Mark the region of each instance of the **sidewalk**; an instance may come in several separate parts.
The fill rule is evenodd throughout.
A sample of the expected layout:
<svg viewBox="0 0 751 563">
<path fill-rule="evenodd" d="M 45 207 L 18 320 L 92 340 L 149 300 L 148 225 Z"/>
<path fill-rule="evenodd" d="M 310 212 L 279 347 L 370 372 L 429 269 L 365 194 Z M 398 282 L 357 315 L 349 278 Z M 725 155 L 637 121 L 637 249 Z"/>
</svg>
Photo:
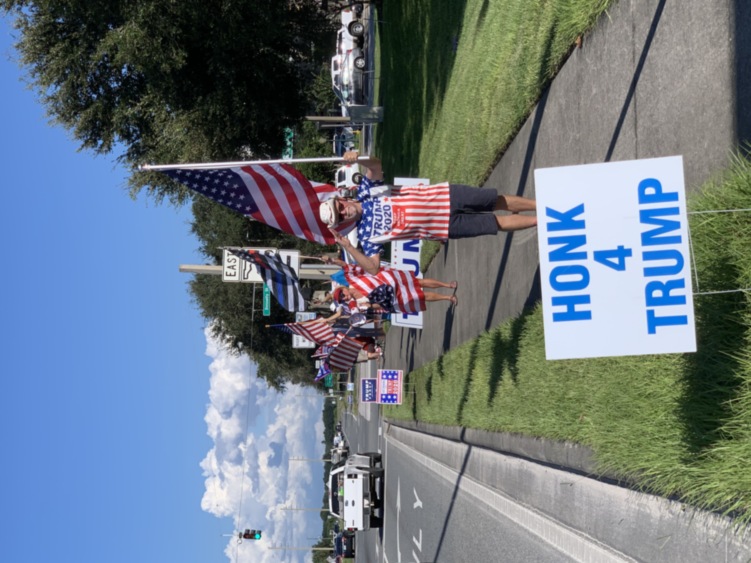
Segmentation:
<svg viewBox="0 0 751 563">
<path fill-rule="evenodd" d="M 686 184 L 689 192 L 726 168 L 731 151 L 751 137 L 751 111 L 745 102 L 751 81 L 751 3 L 740 0 L 716 0 L 712 2 L 681 2 L 677 0 L 620 0 L 584 40 L 582 48 L 574 51 L 484 185 L 502 192 L 534 197 L 533 172 L 536 168 L 683 154 Z M 450 241 L 425 272 L 431 278 L 459 281 L 459 304 L 452 314 L 448 307 L 432 306 L 424 314 L 423 331 L 391 327 L 385 341 L 386 366 L 411 371 L 522 311 L 523 307 L 540 299 L 536 231 L 523 231 L 515 234 Z"/>
</svg>

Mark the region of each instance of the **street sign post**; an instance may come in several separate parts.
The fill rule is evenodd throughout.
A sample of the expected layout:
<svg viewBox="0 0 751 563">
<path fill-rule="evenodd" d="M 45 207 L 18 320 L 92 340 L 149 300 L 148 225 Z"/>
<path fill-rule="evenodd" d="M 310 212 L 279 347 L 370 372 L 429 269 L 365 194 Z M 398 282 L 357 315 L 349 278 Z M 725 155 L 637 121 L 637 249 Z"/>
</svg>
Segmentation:
<svg viewBox="0 0 751 563">
<path fill-rule="evenodd" d="M 227 282 L 252 283 L 263 283 L 263 279 L 258 272 L 258 266 L 250 262 L 241 259 L 230 251 L 226 247 L 223 251 L 222 276 L 222 281 Z M 247 248 L 247 250 L 252 250 L 262 252 L 268 251 L 277 252 L 288 265 L 299 275 L 300 265 L 300 253 L 296 250 L 278 250 L 274 248 L 262 247 L 264 248 Z"/>
<path fill-rule="evenodd" d="M 269 288 L 264 283 L 263 288 L 263 316 L 270 316 L 270 306 L 271 298 L 270 300 L 271 293 Z"/>
</svg>

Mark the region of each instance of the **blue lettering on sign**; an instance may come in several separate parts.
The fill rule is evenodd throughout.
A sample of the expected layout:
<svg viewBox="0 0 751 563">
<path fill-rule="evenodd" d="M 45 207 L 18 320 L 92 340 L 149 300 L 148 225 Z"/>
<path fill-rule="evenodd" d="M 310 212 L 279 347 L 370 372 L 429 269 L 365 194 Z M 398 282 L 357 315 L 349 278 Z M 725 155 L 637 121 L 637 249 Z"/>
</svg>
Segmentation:
<svg viewBox="0 0 751 563">
<path fill-rule="evenodd" d="M 588 254 L 586 250 L 586 234 L 578 233 L 567 233 L 548 237 L 547 241 L 549 248 L 548 261 L 557 265 L 550 271 L 549 282 L 554 292 L 565 294 L 552 296 L 550 304 L 554 307 L 562 307 L 564 311 L 555 311 L 552 316 L 554 322 L 562 322 L 592 320 L 591 308 L 583 306 L 590 304 L 591 300 L 589 293 L 581 293 L 589 286 L 590 276 L 586 264 L 572 264 L 571 262 L 586 261 Z M 558 211 L 546 206 L 546 216 L 552 220 L 547 222 L 546 227 L 548 232 L 584 231 L 586 226 L 584 218 L 580 217 L 585 212 L 584 204 L 580 204 L 566 211 Z"/>
<path fill-rule="evenodd" d="M 666 218 L 680 215 L 680 208 L 676 205 L 664 205 L 679 201 L 678 192 L 665 192 L 660 182 L 652 177 L 640 181 L 638 188 L 638 200 L 640 206 L 659 205 L 658 207 L 641 208 L 639 213 L 640 223 L 648 229 L 641 232 L 641 243 L 643 247 L 667 246 L 668 248 L 642 250 L 642 259 L 644 263 L 643 274 L 645 278 L 645 297 L 647 328 L 649 334 L 656 334 L 658 327 L 688 325 L 688 315 L 675 313 L 673 309 L 670 314 L 657 314 L 666 312 L 658 307 L 678 307 L 687 305 L 684 277 L 676 277 L 683 271 L 685 259 L 680 249 L 669 247 L 682 244 L 680 219 L 676 220 Z M 668 278 L 656 280 L 650 278 Z"/>
<path fill-rule="evenodd" d="M 419 256 L 419 251 L 420 239 L 413 239 L 404 242 L 402 247 L 405 252 L 410 252 L 414 253 Z M 404 259 L 403 264 L 410 265 L 415 276 L 419 277 L 420 273 L 420 269 L 419 260 L 415 259 Z"/>
</svg>

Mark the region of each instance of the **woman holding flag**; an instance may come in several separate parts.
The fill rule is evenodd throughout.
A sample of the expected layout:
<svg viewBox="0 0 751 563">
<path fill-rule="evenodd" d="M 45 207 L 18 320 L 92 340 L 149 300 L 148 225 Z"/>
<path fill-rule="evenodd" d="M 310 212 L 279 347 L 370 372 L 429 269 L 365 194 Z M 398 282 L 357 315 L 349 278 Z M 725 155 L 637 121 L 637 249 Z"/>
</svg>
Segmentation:
<svg viewBox="0 0 751 563">
<path fill-rule="evenodd" d="M 331 296 L 336 303 L 350 302 L 365 296 L 372 306 L 376 305 L 385 311 L 411 314 L 426 310 L 426 302 L 450 301 L 453 307 L 459 303 L 455 293 L 458 285 L 456 281 L 446 282 L 428 278 L 422 279 L 418 278 L 411 272 L 385 267 L 381 267 L 378 273 L 373 276 L 358 266 L 352 266 L 337 258 L 325 256 L 321 259 L 326 263 L 331 263 L 341 267 L 349 287 L 338 287 Z M 441 288 L 453 289 L 453 293 L 449 295 L 431 291 L 425 291 L 424 288 L 434 289 Z"/>
</svg>

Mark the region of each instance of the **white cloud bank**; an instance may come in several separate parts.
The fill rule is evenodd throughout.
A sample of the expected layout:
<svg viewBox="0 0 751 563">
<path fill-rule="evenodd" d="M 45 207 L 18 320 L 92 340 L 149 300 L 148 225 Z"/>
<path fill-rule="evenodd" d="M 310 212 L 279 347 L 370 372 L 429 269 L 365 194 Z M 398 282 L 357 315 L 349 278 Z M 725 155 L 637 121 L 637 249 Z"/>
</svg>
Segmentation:
<svg viewBox="0 0 751 563">
<path fill-rule="evenodd" d="M 212 339 L 207 328 L 207 355 L 211 357 L 209 402 L 206 414 L 207 432 L 215 444 L 201 463 L 206 489 L 201 502 L 202 509 L 218 517 L 231 517 L 236 531 L 254 527 L 263 530 L 263 539 L 259 541 L 245 541 L 238 546 L 236 538 L 230 538 L 224 554 L 234 563 L 249 562 L 310 561 L 310 552 L 270 550 L 269 547 L 313 545 L 322 532 L 319 512 L 282 510 L 281 507 L 304 508 L 320 507 L 323 496 L 323 464 L 319 462 L 293 461 L 289 458 L 308 458 L 319 459 L 324 456 L 322 410 L 324 397 L 314 396 L 313 390 L 291 385 L 283 395 L 267 387 L 265 381 L 256 377 L 256 367 L 246 356 L 234 357 Z"/>
</svg>

